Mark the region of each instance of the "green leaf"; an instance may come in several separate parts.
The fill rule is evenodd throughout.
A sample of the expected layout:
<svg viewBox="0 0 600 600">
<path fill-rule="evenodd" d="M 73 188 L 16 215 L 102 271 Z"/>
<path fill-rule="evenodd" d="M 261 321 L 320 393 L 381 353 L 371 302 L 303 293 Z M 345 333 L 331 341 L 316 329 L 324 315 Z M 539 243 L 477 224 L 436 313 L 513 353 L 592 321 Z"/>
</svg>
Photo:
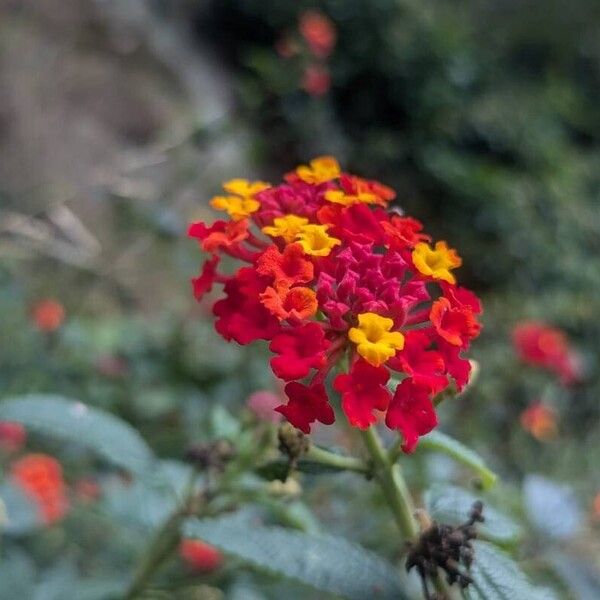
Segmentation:
<svg viewBox="0 0 600 600">
<path fill-rule="evenodd" d="M 420 439 L 418 448 L 444 453 L 457 461 L 474 470 L 480 477 L 484 488 L 488 489 L 494 486 L 498 479 L 497 475 L 488 468 L 483 460 L 479 455 L 457 440 L 445 434 L 438 431 L 433 431 Z"/>
<path fill-rule="evenodd" d="M 2 530 L 5 534 L 18 536 L 26 534 L 36 529 L 45 525 L 42 519 L 37 506 L 21 489 L 8 482 L 4 482 L 0 487 L 0 498 L 4 505 L 6 513 L 6 519 L 2 524 Z"/>
<path fill-rule="evenodd" d="M 435 485 L 425 493 L 425 506 L 430 515 L 438 522 L 453 525 L 458 525 L 466 520 L 475 501 L 480 500 L 484 501 L 484 512 L 485 522 L 477 525 L 481 537 L 499 544 L 511 544 L 518 540 L 522 532 L 518 524 L 510 518 L 493 508 L 484 499 L 458 487 L 442 485 Z"/>
<path fill-rule="evenodd" d="M 220 549 L 260 568 L 309 585 L 319 590 L 339 595 L 350 600 L 361 600 L 365 598 L 399 600 L 406 597 L 402 590 L 396 569 L 381 558 L 360 546 L 338 537 L 310 535 L 280 527 L 264 526 L 249 521 L 244 513 L 207 520 L 192 519 L 185 523 L 184 536 L 204 540 Z"/>
<path fill-rule="evenodd" d="M 478 541 L 475 545 L 475 559 L 470 574 L 475 582 L 469 587 L 468 597 L 472 600 L 558 600 L 557 595 L 550 589 L 537 587 L 532 584 L 514 561 L 506 554 L 489 543 Z"/>
<path fill-rule="evenodd" d="M 109 462 L 132 473 L 140 473 L 149 468 L 153 460 L 153 454 L 137 431 L 128 424 L 112 415 L 79 402 L 52 395 L 34 394 L 7 400 L 0 403 L 0 420 L 19 422 L 27 428 L 64 441 L 84 445 Z"/>
</svg>

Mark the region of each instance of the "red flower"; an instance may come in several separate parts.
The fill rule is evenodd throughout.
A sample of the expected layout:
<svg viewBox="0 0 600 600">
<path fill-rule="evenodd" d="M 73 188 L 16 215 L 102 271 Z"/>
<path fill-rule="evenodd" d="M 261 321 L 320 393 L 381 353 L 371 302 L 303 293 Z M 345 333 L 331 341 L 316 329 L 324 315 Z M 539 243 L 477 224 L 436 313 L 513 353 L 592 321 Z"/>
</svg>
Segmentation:
<svg viewBox="0 0 600 600">
<path fill-rule="evenodd" d="M 279 329 L 278 321 L 261 303 L 258 296 L 264 289 L 264 284 L 252 268 L 246 267 L 239 270 L 234 278 L 228 280 L 224 287 L 227 298 L 217 301 L 213 307 L 213 314 L 218 317 L 214 327 L 227 340 L 234 340 L 243 346 L 258 339 L 270 340 Z"/>
<path fill-rule="evenodd" d="M 223 556 L 221 552 L 214 547 L 199 540 L 185 539 L 181 541 L 179 548 L 179 554 L 183 561 L 193 570 L 199 572 L 209 572 L 217 569 L 223 564 Z"/>
<path fill-rule="evenodd" d="M 431 240 L 430 236 L 422 232 L 423 226 L 421 222 L 414 218 L 395 215 L 391 217 L 390 222 L 381 222 L 386 234 L 386 239 L 392 248 L 400 249 L 407 248 L 413 248 L 417 243 Z"/>
<path fill-rule="evenodd" d="M 553 371 L 559 376 L 563 384 L 568 385 L 573 384 L 581 378 L 581 364 L 578 356 L 570 346 L 564 332 L 540 322 L 531 321 L 517 324 L 513 331 L 513 342 L 520 359 L 527 363 Z"/>
<path fill-rule="evenodd" d="M 26 439 L 26 432 L 24 427 L 19 423 L 4 421 L 0 421 L 0 449 L 8 453 L 16 452 L 24 446 Z"/>
<path fill-rule="evenodd" d="M 467 346 L 471 340 L 478 336 L 481 328 L 473 312 L 470 308 L 453 306 L 449 299 L 441 296 L 432 306 L 430 315 L 430 319 L 436 330 L 439 336 L 451 344 L 463 348 Z"/>
<path fill-rule="evenodd" d="M 258 259 L 256 263 L 256 271 L 261 275 L 272 277 L 277 289 L 290 287 L 295 284 L 306 283 L 310 282 L 314 276 L 314 268 L 312 262 L 306 259 L 304 252 L 301 245 L 297 243 L 293 243 L 286 246 L 282 254 L 278 249 L 277 246 L 273 245 L 267 248 Z"/>
<path fill-rule="evenodd" d="M 29 454 L 14 462 L 11 466 L 11 477 L 15 482 L 39 507 L 42 519 L 48 525 L 61 519 L 65 514 L 68 508 L 68 501 L 60 463 L 55 459 L 47 455 L 41 454 Z"/>
<path fill-rule="evenodd" d="M 446 371 L 454 380 L 457 390 L 462 391 L 469 381 L 471 370 L 471 363 L 466 359 L 460 357 L 461 349 L 443 341 L 439 343 L 439 347 L 444 359 Z"/>
<path fill-rule="evenodd" d="M 390 403 L 391 395 L 386 386 L 390 376 L 389 371 L 383 367 L 375 367 L 360 358 L 352 366 L 349 374 L 339 374 L 334 381 L 334 388 L 342 395 L 342 408 L 352 426 L 365 429 L 377 421 L 377 417 L 373 414 L 373 410 L 385 411 Z"/>
<path fill-rule="evenodd" d="M 331 77 L 328 69 L 322 65 L 312 64 L 306 67 L 303 74 L 301 84 L 303 89 L 311 96 L 321 96 L 325 94 L 329 91 L 331 84 Z"/>
<path fill-rule="evenodd" d="M 433 342 L 427 333 L 417 330 L 413 330 L 406 333 L 405 337 L 404 348 L 388 362 L 390 368 L 408 374 L 416 383 L 428 386 L 435 395 L 440 392 L 449 384 L 445 373 L 445 362 L 441 352 L 430 349 Z"/>
<path fill-rule="evenodd" d="M 280 356 L 272 358 L 270 364 L 275 375 L 283 380 L 288 381 L 304 378 L 314 368 L 320 368 L 326 364 L 325 352 L 330 344 L 325 338 L 322 327 L 316 323 L 309 323 L 302 326 L 282 331 L 275 335 L 269 346 L 270 350 Z"/>
<path fill-rule="evenodd" d="M 201 247 L 208 252 L 214 252 L 221 248 L 229 248 L 239 243 L 248 238 L 248 219 L 241 219 L 243 220 L 227 222 L 219 220 L 215 222 L 212 226 L 208 227 L 203 223 L 199 222 L 191 224 L 188 230 L 188 236 L 194 238 L 201 240 Z"/>
<path fill-rule="evenodd" d="M 271 367 L 276 376 L 285 381 L 288 402 L 275 410 L 307 433 L 316 420 L 330 425 L 335 419 L 324 384 L 342 356 L 349 356 L 351 368 L 334 379 L 335 390 L 341 393 L 342 407 L 351 425 L 364 429 L 375 421 L 375 410 L 388 411 L 386 423 L 405 434 L 405 451 L 413 450 L 419 436 L 430 430 L 437 422 L 431 399 L 453 380 L 460 391 L 467 384 L 472 366 L 462 355 L 481 328 L 477 318 L 482 306 L 474 293 L 456 286 L 454 271 L 463 261 L 444 240 L 431 243 L 420 222 L 387 209 L 387 203 L 395 197 L 394 189 L 343 171 L 335 157 L 321 155 L 284 176 L 280 186 L 234 179 L 225 185 L 226 191 L 235 191 L 236 196 L 216 198 L 212 205 L 227 212 L 231 222 L 221 221 L 210 227 L 194 223 L 189 234 L 201 240 L 204 250 L 231 256 L 248 264 L 231 275 L 217 273 L 216 256 L 204 264 L 201 275 L 194 280 L 195 296 L 200 297 L 215 284 L 224 284 L 224 297 L 214 304 L 215 326 L 222 337 L 245 345 L 260 338 L 271 342 Z M 406 378 L 396 389 L 393 401 L 386 387 L 392 368 Z"/>
<path fill-rule="evenodd" d="M 32 318 L 35 325 L 40 331 L 48 333 L 55 331 L 62 325 L 65 317 L 65 312 L 62 304 L 55 300 L 51 299 L 44 299 L 35 304 L 32 310 Z"/>
<path fill-rule="evenodd" d="M 335 27 L 331 20 L 321 13 L 316 11 L 306 11 L 300 16 L 299 23 L 299 30 L 302 36 L 306 41 L 312 53 L 319 58 L 326 58 L 331 54 L 336 42 L 336 32 Z"/>
<path fill-rule="evenodd" d="M 285 392 L 289 400 L 287 404 L 279 406 L 275 409 L 279 412 L 293 425 L 307 434 L 310 432 L 312 422 L 318 421 L 324 424 L 333 424 L 335 417 L 333 410 L 329 404 L 327 394 L 324 386 L 320 383 L 313 383 L 307 386 L 297 382 L 290 382 L 285 387 Z"/>
<path fill-rule="evenodd" d="M 210 292 L 217 276 L 217 272 L 216 269 L 221 258 L 217 255 L 213 255 L 210 259 L 204 262 L 201 273 L 198 277 L 191 280 L 194 296 L 197 301 L 201 300 L 205 294 Z"/>
<path fill-rule="evenodd" d="M 419 437 L 428 433 L 437 425 L 437 416 L 430 398 L 430 389 L 426 386 L 416 384 L 411 378 L 403 380 L 397 387 L 387 412 L 386 421 L 387 426 L 393 429 L 398 429 L 402 434 L 404 441 L 402 448 L 404 452 L 411 453 L 416 447 Z"/>
</svg>

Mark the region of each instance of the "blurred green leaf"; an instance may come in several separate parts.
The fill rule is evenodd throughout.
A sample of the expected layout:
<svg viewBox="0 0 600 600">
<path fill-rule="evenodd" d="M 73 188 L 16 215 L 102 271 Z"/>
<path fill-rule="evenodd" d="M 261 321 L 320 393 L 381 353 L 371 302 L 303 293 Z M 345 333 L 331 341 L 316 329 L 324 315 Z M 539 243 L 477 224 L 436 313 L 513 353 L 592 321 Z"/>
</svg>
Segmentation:
<svg viewBox="0 0 600 600">
<path fill-rule="evenodd" d="M 583 525 L 583 516 L 573 490 L 567 486 L 558 484 L 538 475 L 531 475 L 526 477 L 523 486 L 524 499 L 526 511 L 530 522 L 541 532 L 549 537 L 561 540 L 570 538 L 576 535 Z"/>
<path fill-rule="evenodd" d="M 114 416 L 76 401 L 69 400 L 55 395 L 32 394 L 0 402 L 0 420 L 14 421 L 22 424 L 27 428 L 60 440 L 84 445 L 107 461 L 132 473 L 141 473 L 148 469 L 153 461 L 153 454 L 137 431 L 128 424 Z"/>
<path fill-rule="evenodd" d="M 456 525 L 466 521 L 474 502 L 481 499 L 484 503 L 484 512 L 485 522 L 478 525 L 479 536 L 499 544 L 511 544 L 516 542 L 522 534 L 521 527 L 513 520 L 490 506 L 484 499 L 458 487 L 441 485 L 435 485 L 425 493 L 425 506 L 431 517 L 441 523 Z"/>
<path fill-rule="evenodd" d="M 508 555 L 486 542 L 478 541 L 475 545 L 475 559 L 470 573 L 475 583 L 468 587 L 467 598 L 474 600 L 558 600 L 558 596 L 550 589 L 533 586 L 519 567 Z"/>
<path fill-rule="evenodd" d="M 460 442 L 449 436 L 438 431 L 433 431 L 420 439 L 418 449 L 430 450 L 443 453 L 451 457 L 457 461 L 474 470 L 479 476 L 485 489 L 493 487 L 497 481 L 497 475 L 488 468 L 482 458 L 475 452 Z"/>
<path fill-rule="evenodd" d="M 393 598 L 399 600 L 406 597 L 402 590 L 396 569 L 390 564 L 364 548 L 339 537 L 310 535 L 277 527 L 269 527 L 249 522 L 245 515 L 234 515 L 207 520 L 189 520 L 184 527 L 185 536 L 204 540 L 220 549 L 260 568 L 302 582 L 322 591 L 333 593 L 352 600 Z"/>
<path fill-rule="evenodd" d="M 6 522 L 2 524 L 1 530 L 8 535 L 23 535 L 45 524 L 40 517 L 38 508 L 35 504 L 21 489 L 8 482 L 4 482 L 0 487 L 0 498 L 5 505 L 6 513 Z"/>
<path fill-rule="evenodd" d="M 554 552 L 550 555 L 549 559 L 555 571 L 573 594 L 574 598 L 583 600 L 600 598 L 600 572 L 596 566 L 590 561 L 585 561 L 562 552 Z"/>
<path fill-rule="evenodd" d="M 34 583 L 36 575 L 35 567 L 31 559 L 23 552 L 14 548 L 10 548 L 2 557 L 0 564 L 0 600 L 4 600 L 29 599 L 33 597 L 34 591 Z"/>
</svg>

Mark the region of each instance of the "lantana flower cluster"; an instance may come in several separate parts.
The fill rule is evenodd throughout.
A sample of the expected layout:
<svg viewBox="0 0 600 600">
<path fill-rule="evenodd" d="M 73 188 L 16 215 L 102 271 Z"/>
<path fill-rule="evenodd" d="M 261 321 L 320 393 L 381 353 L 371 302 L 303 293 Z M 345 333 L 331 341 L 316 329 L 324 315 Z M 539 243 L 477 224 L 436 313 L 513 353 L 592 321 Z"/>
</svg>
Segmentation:
<svg viewBox="0 0 600 600">
<path fill-rule="evenodd" d="M 326 386 L 329 381 L 341 397 L 341 409 L 351 426 L 364 430 L 383 417 L 387 426 L 402 433 L 404 451 L 413 451 L 419 439 L 438 424 L 433 399 L 451 385 L 461 391 L 468 382 L 471 366 L 463 354 L 480 331 L 481 304 L 473 292 L 457 285 L 454 270 L 462 264 L 459 255 L 443 241 L 432 242 L 420 222 L 389 206 L 396 192 L 380 183 L 343 172 L 334 157 L 319 157 L 287 174 L 280 185 L 236 179 L 224 183 L 225 194 L 212 198 L 211 205 L 228 216 L 209 225 L 199 221 L 191 225 L 188 232 L 210 256 L 192 281 L 195 297 L 199 300 L 217 284 L 223 284 L 224 296 L 213 304 L 217 333 L 244 346 L 258 340 L 267 340 L 274 357 L 269 361 L 274 375 L 285 382 L 286 403 L 275 408 L 293 425 L 308 434 L 313 423 L 331 424 L 337 419 Z M 223 272 L 221 262 L 223 254 L 246 263 L 229 276 Z"/>
</svg>

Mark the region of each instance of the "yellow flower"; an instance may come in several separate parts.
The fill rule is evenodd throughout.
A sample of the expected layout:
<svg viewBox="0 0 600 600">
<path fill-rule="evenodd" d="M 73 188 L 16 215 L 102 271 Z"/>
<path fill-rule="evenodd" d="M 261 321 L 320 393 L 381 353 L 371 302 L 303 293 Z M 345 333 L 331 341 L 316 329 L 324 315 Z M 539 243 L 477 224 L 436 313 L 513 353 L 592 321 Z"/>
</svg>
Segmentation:
<svg viewBox="0 0 600 600">
<path fill-rule="evenodd" d="M 327 234 L 327 229 L 331 226 L 325 225 L 308 224 L 303 226 L 295 237 L 302 247 L 305 253 L 314 256 L 328 256 L 334 246 L 341 244 L 339 239 L 332 237 Z"/>
<path fill-rule="evenodd" d="M 311 160 L 309 166 L 301 165 L 296 169 L 296 173 L 300 179 L 309 184 L 318 184 L 333 180 L 339 177 L 341 173 L 341 169 L 339 164 L 335 158 L 331 156 L 322 156 Z"/>
<path fill-rule="evenodd" d="M 394 324 L 392 319 L 383 317 L 377 314 L 369 313 L 358 314 L 358 327 L 354 327 L 349 330 L 348 335 L 349 339 L 357 345 L 357 351 L 367 362 L 376 367 L 382 365 L 390 358 L 394 356 L 397 350 L 401 350 L 404 346 L 404 337 L 402 333 L 390 331 Z"/>
<path fill-rule="evenodd" d="M 270 187 L 268 183 L 260 181 L 252 182 L 245 179 L 237 178 L 223 183 L 223 188 L 231 194 L 233 194 L 247 198 L 251 198 L 256 194 Z"/>
<path fill-rule="evenodd" d="M 226 211 L 234 221 L 238 221 L 249 216 L 252 213 L 258 210 L 260 203 L 256 200 L 247 197 L 229 196 L 215 196 L 210 202 L 211 206 L 217 210 Z"/>
<path fill-rule="evenodd" d="M 430 248 L 429 244 L 421 242 L 417 244 L 414 249 L 412 255 L 413 263 L 419 272 L 434 279 L 438 279 L 443 280 L 451 284 L 455 284 L 456 280 L 450 270 L 461 266 L 462 260 L 454 249 L 449 249 L 445 241 L 440 241 L 435 244 L 435 249 Z"/>
<path fill-rule="evenodd" d="M 358 192 L 356 195 L 348 194 L 341 190 L 329 190 L 325 192 L 325 199 L 330 202 L 340 204 L 346 206 L 362 203 L 370 204 L 379 202 L 379 198 L 374 194 L 367 192 Z"/>
<path fill-rule="evenodd" d="M 267 226 L 262 228 L 262 232 L 272 237 L 282 237 L 285 241 L 287 243 L 293 242 L 296 238 L 297 234 L 301 231 L 302 227 L 306 226 L 309 222 L 307 218 L 301 217 L 291 214 L 285 216 L 275 218 L 273 226 Z"/>
<path fill-rule="evenodd" d="M 235 222 L 247 217 L 259 209 L 260 203 L 254 199 L 254 195 L 270 187 L 269 184 L 261 181 L 251 182 L 245 179 L 233 179 L 223 183 L 223 189 L 233 195 L 227 196 L 215 196 L 210 203 L 212 207 L 218 210 L 226 211 Z"/>
</svg>

